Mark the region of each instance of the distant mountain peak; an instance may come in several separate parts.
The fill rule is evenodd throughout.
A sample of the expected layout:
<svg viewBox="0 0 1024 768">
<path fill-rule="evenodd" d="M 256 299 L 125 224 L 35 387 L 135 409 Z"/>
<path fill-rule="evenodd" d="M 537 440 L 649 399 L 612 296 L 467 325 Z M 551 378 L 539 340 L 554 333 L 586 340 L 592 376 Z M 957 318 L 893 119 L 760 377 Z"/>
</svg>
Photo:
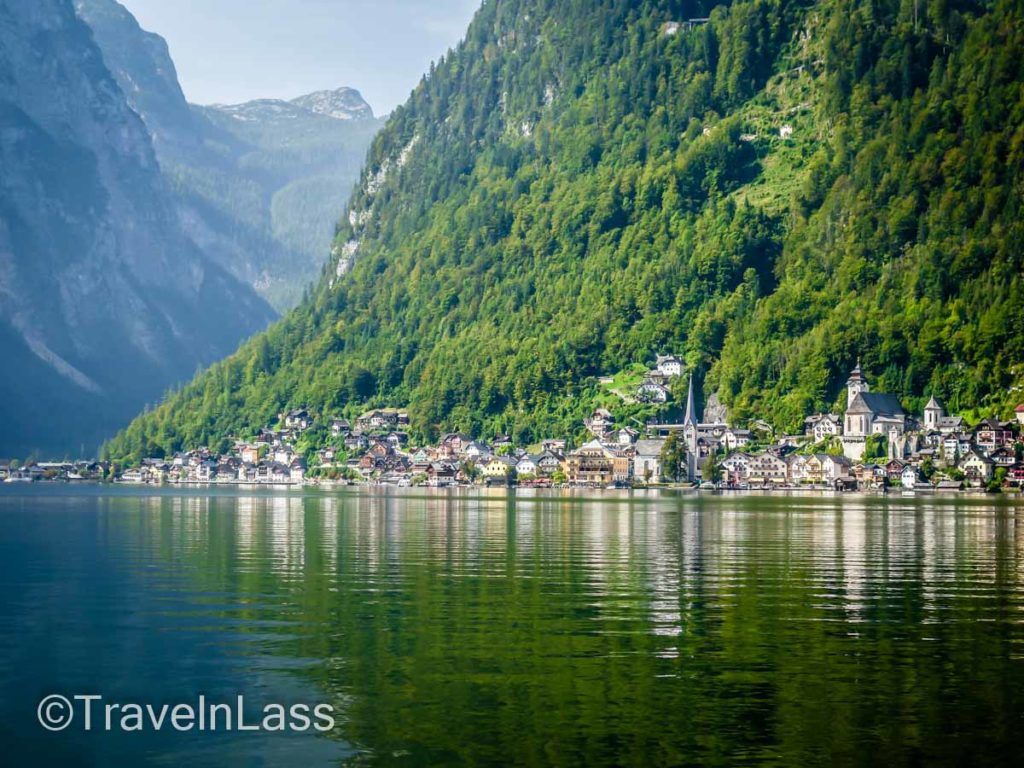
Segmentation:
<svg viewBox="0 0 1024 768">
<path fill-rule="evenodd" d="M 340 87 L 336 89 L 318 91 L 292 99 L 291 103 L 316 113 L 343 120 L 358 120 L 373 119 L 374 115 L 370 106 L 363 98 L 358 90 L 348 87 Z"/>
</svg>

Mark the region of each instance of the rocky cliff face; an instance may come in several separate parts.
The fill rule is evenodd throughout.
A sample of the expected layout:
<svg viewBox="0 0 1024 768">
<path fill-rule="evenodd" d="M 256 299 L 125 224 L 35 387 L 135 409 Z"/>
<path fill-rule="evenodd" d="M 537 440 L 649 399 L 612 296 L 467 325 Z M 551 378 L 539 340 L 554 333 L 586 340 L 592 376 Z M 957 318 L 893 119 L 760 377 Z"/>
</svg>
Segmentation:
<svg viewBox="0 0 1024 768">
<path fill-rule="evenodd" d="M 141 28 L 133 16 L 115 0 L 74 0 L 78 15 L 91 27 L 105 61 L 132 106 L 151 132 L 162 172 L 174 190 L 179 218 L 190 237 L 208 257 L 259 292 L 279 310 L 290 308 L 317 277 L 328 254 L 337 216 L 358 175 L 370 141 L 380 124 L 357 90 L 346 87 L 305 95 L 293 100 L 262 99 L 236 105 L 195 106 L 187 104 L 164 39 Z"/>
<path fill-rule="evenodd" d="M 201 365 L 217 359 L 272 318 L 272 311 L 254 292 L 204 257 L 185 234 L 162 177 L 147 129 L 110 73 L 88 27 L 78 19 L 69 0 L 0 0 L 0 233 L 0 354 L 5 360 L 0 378 L 0 409 L 5 427 L 0 433 L 0 455 L 36 450 L 87 452 L 139 408 Z"/>
</svg>

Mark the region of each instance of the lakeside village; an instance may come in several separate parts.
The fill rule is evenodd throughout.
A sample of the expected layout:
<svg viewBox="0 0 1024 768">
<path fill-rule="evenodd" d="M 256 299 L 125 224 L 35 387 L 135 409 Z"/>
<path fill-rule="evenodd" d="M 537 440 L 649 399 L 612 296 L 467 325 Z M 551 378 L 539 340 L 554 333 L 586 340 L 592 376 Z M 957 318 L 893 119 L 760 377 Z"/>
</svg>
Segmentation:
<svg viewBox="0 0 1024 768">
<path fill-rule="evenodd" d="M 553 438 L 528 447 L 514 445 L 508 436 L 499 435 L 487 443 L 460 432 L 444 434 L 436 445 L 410 446 L 407 413 L 394 407 L 369 410 L 352 423 L 342 418 L 327 418 L 328 446 L 303 456 L 295 448 L 300 437 L 314 426 L 314 416 L 304 407 L 281 413 L 276 428 L 263 428 L 253 440 L 239 441 L 228 455 L 215 455 L 203 447 L 166 458 L 149 458 L 117 475 L 103 462 L 35 462 L 22 466 L 0 464 L 0 481 L 109 479 L 134 484 L 192 483 L 296 485 L 371 484 L 405 486 L 513 485 L 543 487 L 631 488 L 672 485 L 733 490 L 785 489 L 955 491 L 971 489 L 1024 491 L 1024 403 L 1016 407 L 1014 421 L 985 420 L 969 428 L 962 417 L 947 415 L 942 404 L 932 396 L 919 418 L 906 413 L 895 395 L 873 392 L 858 362 L 847 382 L 847 407 L 844 414 L 820 413 L 805 419 L 803 434 L 771 437 L 729 425 L 725 408 L 712 396 L 698 421 L 691 375 L 682 423 L 647 423 L 644 433 L 617 422 L 609 410 L 597 407 L 583 423 L 590 439 L 570 450 L 565 439 Z M 635 389 L 635 401 L 664 403 L 671 397 L 669 385 L 683 373 L 683 362 L 674 355 L 661 356 Z"/>
</svg>

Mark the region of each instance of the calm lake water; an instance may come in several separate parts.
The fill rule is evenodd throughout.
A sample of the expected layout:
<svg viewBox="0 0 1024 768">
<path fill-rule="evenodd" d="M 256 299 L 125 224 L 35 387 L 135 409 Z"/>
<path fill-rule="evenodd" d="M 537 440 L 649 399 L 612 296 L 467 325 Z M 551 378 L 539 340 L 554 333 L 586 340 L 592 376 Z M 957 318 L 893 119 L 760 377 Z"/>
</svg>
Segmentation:
<svg viewBox="0 0 1024 768">
<path fill-rule="evenodd" d="M 724 765 L 1024 765 L 1024 508 L 999 499 L 619 495 L 581 496 L 385 492 L 152 492 L 79 487 L 0 488 L 0 763 L 15 765 Z M 338 724 L 330 734 L 217 733 L 45 731 L 36 721 L 36 703 L 49 693 L 102 695 L 104 700 L 158 704 L 244 698 L 255 711 L 270 702 L 326 702 L 334 706 Z"/>
</svg>

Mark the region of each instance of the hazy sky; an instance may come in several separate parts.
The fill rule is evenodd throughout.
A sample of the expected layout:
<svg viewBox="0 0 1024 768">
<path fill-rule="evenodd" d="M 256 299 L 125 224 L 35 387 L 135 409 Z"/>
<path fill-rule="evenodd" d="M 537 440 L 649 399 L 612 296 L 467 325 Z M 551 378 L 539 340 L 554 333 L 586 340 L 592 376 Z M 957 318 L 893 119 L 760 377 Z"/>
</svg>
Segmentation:
<svg viewBox="0 0 1024 768">
<path fill-rule="evenodd" d="M 460 40 L 480 0 L 119 0 L 135 15 L 142 27 L 166 38 L 187 98 L 196 103 L 234 103 L 262 97 L 284 98 L 344 85 L 357 88 L 380 116 L 404 101 L 430 64 Z"/>
</svg>

